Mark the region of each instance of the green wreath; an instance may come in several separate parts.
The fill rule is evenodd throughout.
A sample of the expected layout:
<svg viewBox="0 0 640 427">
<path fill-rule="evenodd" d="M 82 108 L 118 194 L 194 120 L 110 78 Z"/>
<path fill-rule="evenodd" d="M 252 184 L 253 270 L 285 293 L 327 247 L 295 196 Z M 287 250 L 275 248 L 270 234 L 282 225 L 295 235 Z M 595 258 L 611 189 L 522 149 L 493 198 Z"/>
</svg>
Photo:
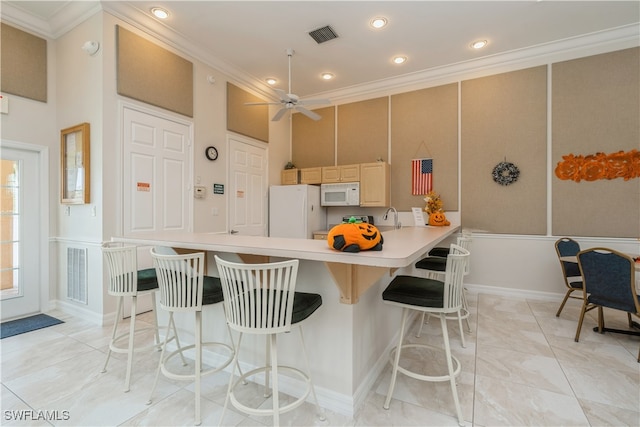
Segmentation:
<svg viewBox="0 0 640 427">
<path fill-rule="evenodd" d="M 501 162 L 493 168 L 492 174 L 493 180 L 498 184 L 506 186 L 516 182 L 520 174 L 518 167 L 512 163 L 508 162 Z"/>
</svg>

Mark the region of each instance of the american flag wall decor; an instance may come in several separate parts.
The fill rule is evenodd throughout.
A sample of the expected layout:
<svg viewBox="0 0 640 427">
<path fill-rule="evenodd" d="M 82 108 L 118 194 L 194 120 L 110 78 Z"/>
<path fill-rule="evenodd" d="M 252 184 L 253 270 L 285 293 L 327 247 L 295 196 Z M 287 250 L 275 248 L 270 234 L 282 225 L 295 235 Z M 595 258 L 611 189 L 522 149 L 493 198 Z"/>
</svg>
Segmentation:
<svg viewBox="0 0 640 427">
<path fill-rule="evenodd" d="M 433 159 L 429 158 L 424 159 L 412 159 L 412 195 L 424 195 L 432 191 Z"/>
</svg>

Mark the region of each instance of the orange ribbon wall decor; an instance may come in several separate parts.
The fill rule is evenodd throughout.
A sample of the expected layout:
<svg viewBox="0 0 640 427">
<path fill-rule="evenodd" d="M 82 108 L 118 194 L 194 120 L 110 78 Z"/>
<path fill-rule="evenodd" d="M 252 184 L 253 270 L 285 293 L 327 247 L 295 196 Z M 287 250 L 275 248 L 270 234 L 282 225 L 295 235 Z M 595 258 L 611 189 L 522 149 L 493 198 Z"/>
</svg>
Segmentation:
<svg viewBox="0 0 640 427">
<path fill-rule="evenodd" d="M 572 180 L 579 183 L 581 180 L 592 181 L 603 179 L 609 179 L 622 178 L 626 181 L 635 178 L 640 178 L 640 151 L 635 149 L 628 152 L 621 151 L 609 154 L 600 153 L 584 156 L 580 155 L 576 156 L 572 154 L 564 156 L 562 161 L 558 162 L 555 172 L 556 176 L 562 180 Z"/>
</svg>

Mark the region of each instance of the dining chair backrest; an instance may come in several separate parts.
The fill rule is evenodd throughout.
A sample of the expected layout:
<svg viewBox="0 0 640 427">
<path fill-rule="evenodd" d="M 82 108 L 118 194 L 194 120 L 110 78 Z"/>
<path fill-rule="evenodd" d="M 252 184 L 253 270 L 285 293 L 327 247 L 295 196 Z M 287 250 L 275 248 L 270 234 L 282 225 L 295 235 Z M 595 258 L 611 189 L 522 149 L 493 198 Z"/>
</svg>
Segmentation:
<svg viewBox="0 0 640 427">
<path fill-rule="evenodd" d="M 109 274 L 109 282 L 108 293 L 113 296 L 133 296 L 137 294 L 137 247 L 134 245 L 126 245 L 121 243 L 111 242 L 105 242 L 102 246 L 102 250 Z"/>
<path fill-rule="evenodd" d="M 236 331 L 264 334 L 270 334 L 289 331 L 291 327 L 298 266 L 299 263 L 297 259 L 271 263 L 253 264 L 236 263 L 223 260 L 216 255 L 215 259 L 217 264 L 223 291 L 225 312 L 229 326 Z"/>
<path fill-rule="evenodd" d="M 151 255 L 157 275 L 160 294 L 160 305 L 163 309 L 176 312 L 183 311 L 198 311 L 202 310 L 204 283 L 204 252 L 199 252 L 180 255 L 169 255 L 158 253 L 155 248 L 151 248 Z"/>
<path fill-rule="evenodd" d="M 469 260 L 470 252 L 459 245 L 451 244 L 449 253 L 447 259 L 444 284 L 443 303 L 443 310 L 446 312 L 451 312 L 459 310 L 463 303 L 462 297 L 463 287 L 463 281 L 467 264 Z"/>
<path fill-rule="evenodd" d="M 577 262 L 562 260 L 565 257 L 575 257 L 581 250 L 578 242 L 568 237 L 564 237 L 556 241 L 555 245 L 557 253 L 565 279 L 571 278 L 580 277 L 581 275 Z M 570 282 L 578 280 L 567 280 Z"/>
<path fill-rule="evenodd" d="M 588 301 L 593 304 L 633 313 L 640 313 L 640 308 L 635 287 L 635 268 L 633 259 L 629 256 L 612 249 L 604 248 L 591 248 L 577 253 L 578 261 L 584 282 L 585 291 L 588 296 Z"/>
</svg>

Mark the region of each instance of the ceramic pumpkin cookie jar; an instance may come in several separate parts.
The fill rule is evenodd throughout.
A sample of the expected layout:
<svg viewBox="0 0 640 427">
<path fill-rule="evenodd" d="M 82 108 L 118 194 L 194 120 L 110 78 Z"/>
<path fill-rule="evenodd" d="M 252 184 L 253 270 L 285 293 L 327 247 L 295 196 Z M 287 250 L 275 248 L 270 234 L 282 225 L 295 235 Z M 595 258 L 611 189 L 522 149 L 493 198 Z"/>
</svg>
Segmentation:
<svg viewBox="0 0 640 427">
<path fill-rule="evenodd" d="M 345 252 L 358 252 L 366 250 L 382 250 L 383 237 L 377 228 L 371 224 L 356 220 L 356 218 L 351 217 L 348 222 L 336 225 L 329 231 L 327 239 L 328 244 L 331 248 Z"/>
<path fill-rule="evenodd" d="M 428 226 L 449 226 L 450 222 L 446 218 L 446 216 L 443 210 L 443 203 L 440 197 L 440 195 L 432 191 L 430 191 L 425 197 L 424 199 L 426 203 L 424 210 L 429 216 L 428 219 Z"/>
<path fill-rule="evenodd" d="M 445 214 L 441 211 L 437 211 L 439 212 L 434 212 L 429 215 L 429 219 L 428 224 L 431 226 L 449 226 L 451 222 L 447 220 Z"/>
</svg>

